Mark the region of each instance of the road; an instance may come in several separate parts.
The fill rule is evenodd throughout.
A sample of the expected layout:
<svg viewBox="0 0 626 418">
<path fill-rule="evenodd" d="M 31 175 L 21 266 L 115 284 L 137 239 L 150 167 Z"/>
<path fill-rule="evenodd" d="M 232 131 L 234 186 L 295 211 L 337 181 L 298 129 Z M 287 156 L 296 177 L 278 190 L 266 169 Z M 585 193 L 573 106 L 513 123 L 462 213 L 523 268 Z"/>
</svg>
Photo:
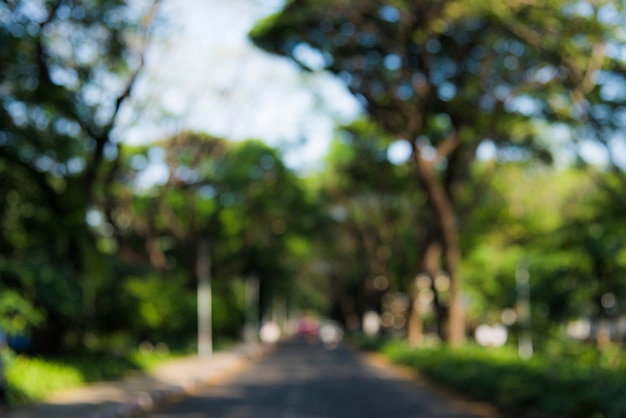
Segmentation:
<svg viewBox="0 0 626 418">
<path fill-rule="evenodd" d="M 310 344 L 303 341 L 293 341 L 280 346 L 266 358 L 219 383 L 207 386 L 176 404 L 169 405 L 147 415 L 151 418 L 242 418 L 246 417 L 263 418 L 388 418 L 483 418 L 487 416 L 468 411 L 468 407 L 437 394 L 418 382 L 401 377 L 390 369 L 370 364 L 358 354 L 342 346 L 327 351 L 321 344 Z"/>
</svg>

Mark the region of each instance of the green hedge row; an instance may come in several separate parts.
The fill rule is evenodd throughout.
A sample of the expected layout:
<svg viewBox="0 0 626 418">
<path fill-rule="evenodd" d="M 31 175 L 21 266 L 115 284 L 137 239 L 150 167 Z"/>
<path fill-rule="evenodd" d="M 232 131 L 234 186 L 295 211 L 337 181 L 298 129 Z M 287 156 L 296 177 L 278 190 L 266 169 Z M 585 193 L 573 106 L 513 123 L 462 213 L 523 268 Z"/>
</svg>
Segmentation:
<svg viewBox="0 0 626 418">
<path fill-rule="evenodd" d="M 7 395 L 9 405 L 14 406 L 36 402 L 45 398 L 55 391 L 82 386 L 90 382 L 103 381 L 118 378 L 132 371 L 147 370 L 178 355 L 154 351 L 150 352 L 137 350 L 123 356 L 115 356 L 105 353 L 85 353 L 65 356 L 53 359 L 47 359 L 22 355 L 17 356 L 5 352 L 4 359 L 6 365 L 5 376 L 8 388 Z"/>
<path fill-rule="evenodd" d="M 490 349 L 469 345 L 461 348 L 433 347 L 415 349 L 400 341 L 378 342 L 365 342 L 363 348 L 379 350 L 394 362 L 411 366 L 432 379 L 472 398 L 489 402 L 506 411 L 507 416 L 542 418 L 626 418 L 626 367 L 623 361 L 608 361 L 599 354 L 590 354 L 590 350 L 571 350 L 567 348 L 547 354 L 537 354 L 527 361 L 521 359 L 512 348 Z"/>
</svg>

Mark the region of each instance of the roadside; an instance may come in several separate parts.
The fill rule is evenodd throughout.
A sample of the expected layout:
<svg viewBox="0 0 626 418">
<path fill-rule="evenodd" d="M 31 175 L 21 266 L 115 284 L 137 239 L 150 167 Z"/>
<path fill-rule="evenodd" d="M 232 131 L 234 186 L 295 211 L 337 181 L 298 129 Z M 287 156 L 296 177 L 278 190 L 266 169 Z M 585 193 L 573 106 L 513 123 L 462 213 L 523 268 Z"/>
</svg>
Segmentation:
<svg viewBox="0 0 626 418">
<path fill-rule="evenodd" d="M 603 357 L 583 347 L 576 349 L 570 345 L 551 351 L 536 351 L 531 359 L 523 359 L 514 347 L 486 347 L 470 344 L 454 348 L 443 346 L 428 346 L 414 348 L 402 341 L 377 339 L 355 344 L 364 351 L 374 351 L 376 360 L 386 360 L 390 363 L 406 365 L 403 369 L 433 386 L 465 399 L 492 405 L 505 416 L 557 416 L 565 418 L 601 416 L 606 417 L 626 417 L 626 388 L 624 384 L 625 366 L 619 358 L 607 354 Z"/>
<path fill-rule="evenodd" d="M 393 363 L 384 354 L 356 350 L 361 356 L 367 364 L 378 369 L 383 373 L 389 374 L 399 378 L 412 381 L 415 385 L 429 390 L 446 400 L 460 410 L 488 418 L 503 418 L 496 407 L 486 402 L 482 402 L 473 400 L 434 382 L 417 372 L 414 368 Z"/>
<path fill-rule="evenodd" d="M 0 416 L 5 418 L 123 418 L 141 416 L 157 408 L 179 401 L 206 388 L 207 384 L 215 384 L 243 370 L 252 363 L 270 353 L 272 345 L 237 345 L 228 350 L 219 352 L 206 359 L 192 356 L 166 362 L 149 372 L 134 372 L 121 380 L 95 383 L 84 387 L 58 392 L 39 404 L 14 409 Z M 473 401 L 443 387 L 422 376 L 410 367 L 394 364 L 382 354 L 367 352 L 352 347 L 348 348 L 363 359 L 367 365 L 378 370 L 380 375 L 412 382 L 418 393 L 432 391 L 452 408 L 476 416 L 488 418 L 501 418 L 496 409 L 487 403 Z"/>
<path fill-rule="evenodd" d="M 214 383 L 234 372 L 246 367 L 250 362 L 260 358 L 271 350 L 271 346 L 255 344 L 242 344 L 222 352 L 217 352 L 207 359 L 193 356 L 166 362 L 147 373 L 135 372 L 120 380 L 95 383 L 84 387 L 57 392 L 44 401 L 35 405 L 20 407 L 10 410 L 0 416 L 8 418 L 124 418 L 148 411 L 163 403 L 170 402 L 194 392 L 199 386 L 209 383 Z"/>
</svg>

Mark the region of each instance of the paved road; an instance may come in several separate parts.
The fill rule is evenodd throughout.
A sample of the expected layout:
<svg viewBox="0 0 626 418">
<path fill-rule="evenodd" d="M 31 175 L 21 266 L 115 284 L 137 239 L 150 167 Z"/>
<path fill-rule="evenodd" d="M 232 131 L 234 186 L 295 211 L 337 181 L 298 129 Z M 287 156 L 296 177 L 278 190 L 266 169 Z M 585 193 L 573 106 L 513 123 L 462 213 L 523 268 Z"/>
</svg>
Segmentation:
<svg viewBox="0 0 626 418">
<path fill-rule="evenodd" d="M 333 350 L 327 350 L 319 344 L 308 344 L 302 341 L 294 341 L 283 345 L 261 361 L 218 384 L 204 387 L 185 400 L 148 414 L 149 418 L 202 418 L 209 417 L 232 418 L 364 418 L 373 417 L 388 418 L 482 418 L 486 416 L 463 411 L 464 407 L 441 397 L 414 381 L 402 378 L 388 369 L 375 366 L 365 361 L 357 354 L 341 346 Z"/>
</svg>

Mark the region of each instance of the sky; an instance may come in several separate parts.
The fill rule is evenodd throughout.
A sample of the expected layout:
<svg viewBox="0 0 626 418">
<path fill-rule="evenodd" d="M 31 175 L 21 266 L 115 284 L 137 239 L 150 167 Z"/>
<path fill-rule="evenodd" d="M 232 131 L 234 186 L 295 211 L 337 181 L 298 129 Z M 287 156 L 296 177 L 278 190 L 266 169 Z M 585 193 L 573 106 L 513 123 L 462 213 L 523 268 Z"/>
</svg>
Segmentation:
<svg viewBox="0 0 626 418">
<path fill-rule="evenodd" d="M 287 167 L 302 171 L 317 167 L 328 149 L 336 123 L 346 123 L 357 116 L 361 110 L 358 103 L 337 78 L 325 73 L 304 74 L 288 59 L 271 55 L 256 48 L 247 38 L 247 33 L 258 20 L 278 10 L 282 2 L 273 0 L 166 0 L 162 3 L 160 14 L 167 24 L 156 32 L 157 37 L 146 55 L 145 71 L 137 87 L 137 93 L 141 101 L 141 113 L 126 121 L 131 127 L 125 136 L 128 144 L 143 144 L 164 138 L 181 130 L 201 131 L 234 140 L 261 139 L 273 146 L 282 147 Z M 157 171 L 146 175 L 158 177 Z"/>
<path fill-rule="evenodd" d="M 325 72 L 303 73 L 290 60 L 263 52 L 253 45 L 246 35 L 257 21 L 280 9 L 283 0 L 163 0 L 159 16 L 165 24 L 157 27 L 154 40 L 146 55 L 145 69 L 136 90 L 140 113 L 126 116 L 125 141 L 129 144 L 143 144 L 166 138 L 182 130 L 200 131 L 233 140 L 260 139 L 283 150 L 285 164 L 296 171 L 305 173 L 318 167 L 327 152 L 337 124 L 347 123 L 363 112 L 359 104 L 339 79 Z M 168 175 L 162 154 L 156 150 L 150 154 L 151 163 L 143 175 L 146 183 L 166 181 Z M 582 144 L 579 150 L 589 162 L 601 164 L 609 157 L 605 148 L 590 142 Z M 398 142 L 389 150 L 388 157 L 393 162 L 401 163 L 407 159 L 411 148 L 404 142 Z M 613 155 L 622 156 L 618 161 L 626 167 L 626 141 L 621 136 L 612 143 Z M 551 143 L 569 143 L 570 137 L 557 126 L 546 133 Z M 561 148 L 557 156 L 557 165 L 567 166 L 577 152 L 573 149 Z M 478 148 L 478 159 L 495 158 L 496 148 L 487 141 Z"/>
</svg>

